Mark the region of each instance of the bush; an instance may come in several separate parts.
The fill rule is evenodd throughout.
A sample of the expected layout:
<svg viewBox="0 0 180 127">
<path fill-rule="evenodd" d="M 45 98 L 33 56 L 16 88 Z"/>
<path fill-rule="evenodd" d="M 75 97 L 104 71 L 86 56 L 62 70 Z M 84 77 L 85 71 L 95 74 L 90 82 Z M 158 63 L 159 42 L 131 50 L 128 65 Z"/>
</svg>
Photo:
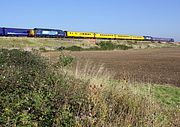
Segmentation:
<svg viewBox="0 0 180 127">
<path fill-rule="evenodd" d="M 175 122 L 169 122 L 167 118 L 156 104 L 157 103 L 152 102 L 145 96 L 136 93 L 126 84 L 120 84 L 120 82 L 107 82 L 107 84 L 96 84 L 88 80 L 81 80 L 69 75 L 57 66 L 52 66 L 37 54 L 18 50 L 10 50 L 0 49 L 0 69 L 1 73 L 0 78 L 0 126 L 39 126 L 43 127 L 50 126 L 56 127 L 63 126 L 63 127 L 78 126 L 118 126 L 167 126 L 178 125 L 178 117 Z M 72 63 L 73 58 L 61 55 L 58 65 L 65 67 Z M 172 116 L 177 116 L 174 112 Z"/>
<path fill-rule="evenodd" d="M 0 65 L 1 75 L 1 79 L 3 79 L 0 86 L 0 90 L 3 91 L 9 92 L 12 90 L 13 92 L 15 88 L 23 88 L 24 92 L 29 92 L 29 91 L 37 89 L 39 86 L 39 81 L 41 81 L 42 77 L 44 77 L 46 76 L 48 72 L 47 70 L 48 66 L 46 64 L 43 59 L 36 54 L 32 55 L 32 54 L 28 52 L 24 52 L 17 50 L 7 50 L 4 49 L 0 50 Z"/>
<path fill-rule="evenodd" d="M 78 46 L 72 46 L 70 47 L 65 48 L 66 50 L 75 51 L 82 51 L 84 49 Z"/>
<path fill-rule="evenodd" d="M 88 110 L 88 99 L 86 93 L 86 89 L 87 85 L 78 80 L 76 80 L 72 77 L 69 77 L 57 68 L 57 66 L 51 66 L 43 59 L 37 54 L 31 54 L 33 53 L 17 50 L 8 50 L 2 49 L 0 52 L 0 72 L 1 70 L 0 81 L 0 125 L 5 126 L 67 126 L 71 126 L 75 125 L 75 116 L 82 111 L 78 108 L 79 106 L 84 110 Z M 62 67 L 66 66 L 71 63 L 72 59 L 71 57 L 65 57 L 63 54 L 60 58 L 60 62 Z M 82 103 L 82 107 L 80 106 Z"/>
<path fill-rule="evenodd" d="M 116 48 L 115 45 L 114 45 L 110 42 L 102 42 L 98 43 L 98 46 L 100 46 L 102 50 L 114 50 Z"/>
<path fill-rule="evenodd" d="M 100 49 L 105 50 L 110 50 L 119 49 L 126 50 L 131 48 L 133 48 L 125 45 L 116 45 L 111 42 L 105 42 L 101 41 L 103 42 L 98 43 L 98 46 L 100 46 Z"/>
<path fill-rule="evenodd" d="M 70 56 L 71 55 L 67 56 L 62 53 L 59 57 L 59 60 L 57 64 L 61 66 L 59 67 L 65 67 L 71 65 L 74 60 L 74 57 Z"/>
<path fill-rule="evenodd" d="M 39 55 L 35 54 L 31 54 L 30 52 L 26 52 L 18 50 L 10 50 L 0 49 L 0 69 L 1 73 L 0 80 L 1 78 L 0 85 L 0 110 L 1 108 L 0 115 L 0 121 L 1 125 L 5 126 L 15 126 L 13 125 L 22 126 L 34 125 L 38 124 L 43 126 L 45 122 L 47 125 L 51 125 L 53 116 L 52 107 L 53 107 L 51 103 L 52 93 L 49 91 L 53 84 L 50 84 L 50 80 L 51 76 L 48 76 L 51 72 L 46 63 Z"/>
<path fill-rule="evenodd" d="M 105 41 L 101 41 L 103 42 L 97 43 L 97 46 L 96 47 L 92 47 L 84 49 L 84 48 L 77 46 L 73 46 L 65 48 L 66 47 L 61 47 L 57 48 L 57 50 L 62 51 L 63 50 L 78 51 L 87 51 L 102 50 L 116 50 L 114 49 L 127 50 L 132 48 L 132 47 L 124 45 L 118 45 L 111 43 L 113 42 L 107 41 L 109 42 Z"/>
<path fill-rule="evenodd" d="M 66 47 L 62 46 L 60 46 L 55 49 L 59 51 L 65 50 Z"/>
<path fill-rule="evenodd" d="M 41 47 L 38 49 L 42 52 L 47 52 L 46 48 L 45 47 Z"/>
</svg>

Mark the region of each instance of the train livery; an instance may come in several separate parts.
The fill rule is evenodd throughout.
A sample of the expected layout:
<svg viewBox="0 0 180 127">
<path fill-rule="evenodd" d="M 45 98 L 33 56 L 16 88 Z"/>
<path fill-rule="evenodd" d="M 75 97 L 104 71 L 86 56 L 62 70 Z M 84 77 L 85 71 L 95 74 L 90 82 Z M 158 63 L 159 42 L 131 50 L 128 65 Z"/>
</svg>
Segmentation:
<svg viewBox="0 0 180 127">
<path fill-rule="evenodd" d="M 106 34 L 102 33 L 88 32 L 83 32 L 69 31 L 65 31 L 57 29 L 46 29 L 40 28 L 28 29 L 14 28 L 10 28 L 0 27 L 0 36 L 15 36 L 20 37 L 18 36 L 33 37 L 39 37 L 62 38 L 81 38 L 98 39 L 106 39 L 123 40 L 133 40 L 146 41 L 150 41 L 167 42 L 174 42 L 174 39 L 172 38 L 162 38 L 158 37 L 144 36 L 124 35 L 120 34 Z"/>
<path fill-rule="evenodd" d="M 0 36 L 3 36 L 4 35 L 3 28 L 0 28 Z"/>
<path fill-rule="evenodd" d="M 2 35 L 7 36 L 28 36 L 29 34 L 29 30 L 31 29 L 27 29 L 13 28 L 0 28 L 0 35 L 4 36 Z"/>
<path fill-rule="evenodd" d="M 95 38 L 95 33 L 91 32 L 79 32 L 69 31 L 65 31 L 65 33 L 66 37 L 73 38 Z"/>
<path fill-rule="evenodd" d="M 35 37 L 56 37 L 61 38 L 65 37 L 65 32 L 61 30 L 52 29 L 48 29 L 34 28 L 32 31 L 31 29 L 30 36 Z"/>
</svg>

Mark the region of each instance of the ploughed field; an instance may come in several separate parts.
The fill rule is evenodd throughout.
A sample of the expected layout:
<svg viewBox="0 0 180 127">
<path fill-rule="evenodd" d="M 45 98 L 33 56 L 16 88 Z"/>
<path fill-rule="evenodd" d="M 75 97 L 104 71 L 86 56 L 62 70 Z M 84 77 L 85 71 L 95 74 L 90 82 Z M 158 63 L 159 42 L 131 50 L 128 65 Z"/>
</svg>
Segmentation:
<svg viewBox="0 0 180 127">
<path fill-rule="evenodd" d="M 79 68 L 84 69 L 86 65 L 87 66 L 97 66 L 101 64 L 103 64 L 104 68 L 113 73 L 115 79 L 122 79 L 126 81 L 139 82 L 145 83 L 165 84 L 169 84 L 174 85 L 180 87 L 180 48 L 164 48 L 162 49 L 150 49 L 138 50 L 116 51 L 89 51 L 75 52 L 71 52 L 71 55 L 76 56 L 78 63 Z M 57 52 L 53 52 L 55 53 L 49 53 L 50 57 L 58 57 Z"/>
</svg>

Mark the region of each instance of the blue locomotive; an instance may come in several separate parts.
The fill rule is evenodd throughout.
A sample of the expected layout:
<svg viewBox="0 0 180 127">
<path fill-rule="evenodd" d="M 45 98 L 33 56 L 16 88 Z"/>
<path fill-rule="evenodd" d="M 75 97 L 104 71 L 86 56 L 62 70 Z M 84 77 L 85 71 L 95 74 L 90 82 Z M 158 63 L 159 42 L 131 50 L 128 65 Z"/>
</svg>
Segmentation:
<svg viewBox="0 0 180 127">
<path fill-rule="evenodd" d="M 29 36 L 36 37 L 53 37 L 64 38 L 65 36 L 65 32 L 63 30 L 51 29 L 45 29 L 39 28 L 35 28 L 31 30 L 30 29 Z"/>
</svg>

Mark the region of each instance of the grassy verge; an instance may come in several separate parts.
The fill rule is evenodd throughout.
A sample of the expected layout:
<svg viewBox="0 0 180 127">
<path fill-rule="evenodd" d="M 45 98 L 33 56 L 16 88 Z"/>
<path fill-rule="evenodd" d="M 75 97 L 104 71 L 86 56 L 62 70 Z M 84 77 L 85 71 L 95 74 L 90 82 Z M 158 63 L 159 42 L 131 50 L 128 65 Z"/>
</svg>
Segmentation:
<svg viewBox="0 0 180 127">
<path fill-rule="evenodd" d="M 144 84 L 140 85 L 138 89 L 139 89 L 141 93 L 143 93 L 147 95 L 148 92 L 158 103 L 159 104 L 164 108 L 168 109 L 177 108 L 180 106 L 180 88 L 178 87 L 167 85 L 151 84 Z M 138 85 L 137 83 L 136 85 Z"/>
<path fill-rule="evenodd" d="M 88 51 L 103 50 L 125 50 L 132 49 L 132 47 L 131 46 L 127 46 L 122 44 L 123 45 L 115 44 L 114 43 L 107 41 L 109 42 L 105 42 L 103 41 L 99 43 L 96 45 L 96 46 L 88 48 L 83 48 L 79 46 L 75 46 L 67 47 L 68 48 L 64 47 L 61 47 L 57 50 L 63 50 L 78 51 Z"/>
<path fill-rule="evenodd" d="M 145 95 L 140 92 L 138 87 L 135 87 L 127 82 L 112 80 L 102 66 L 98 68 L 90 66 L 85 66 L 83 73 L 78 69 L 76 70 L 75 74 L 70 74 L 67 70 L 71 64 L 74 58 L 61 55 L 58 62 L 54 64 L 50 63 L 35 52 L 33 53 L 17 50 L 10 50 L 0 49 L 0 69 L 1 73 L 0 78 L 0 126 L 38 126 L 42 127 L 49 126 L 62 126 L 67 127 L 74 126 L 78 127 L 87 126 L 102 126 L 106 127 L 123 126 L 133 127 L 136 126 L 140 127 L 149 126 L 159 127 L 160 126 L 174 126 L 179 124 L 178 110 L 165 110 L 153 99 L 149 96 L 150 94 Z M 103 78 L 105 73 L 107 77 Z"/>
<path fill-rule="evenodd" d="M 180 88 L 168 86 L 164 86 L 156 85 L 158 86 L 154 86 L 154 88 L 152 90 L 154 94 L 156 99 L 163 105 L 171 108 L 172 107 L 180 106 Z"/>
<path fill-rule="evenodd" d="M 132 49 L 130 48 L 136 49 L 155 48 L 159 48 L 176 47 L 180 47 L 180 45 L 176 44 L 167 43 L 161 44 L 163 43 L 155 43 L 142 41 L 120 40 L 110 40 L 112 41 L 106 40 L 102 41 L 102 40 L 80 39 L 67 39 L 47 38 L 38 38 L 14 37 L 0 37 L 0 48 L 7 48 L 24 49 L 29 50 L 36 49 L 40 50 L 44 48 L 46 51 L 49 50 L 62 50 L 66 48 L 68 50 L 76 51 L 91 50 L 112 50 L 116 49 L 119 50 L 119 49 L 123 50 Z"/>
</svg>

